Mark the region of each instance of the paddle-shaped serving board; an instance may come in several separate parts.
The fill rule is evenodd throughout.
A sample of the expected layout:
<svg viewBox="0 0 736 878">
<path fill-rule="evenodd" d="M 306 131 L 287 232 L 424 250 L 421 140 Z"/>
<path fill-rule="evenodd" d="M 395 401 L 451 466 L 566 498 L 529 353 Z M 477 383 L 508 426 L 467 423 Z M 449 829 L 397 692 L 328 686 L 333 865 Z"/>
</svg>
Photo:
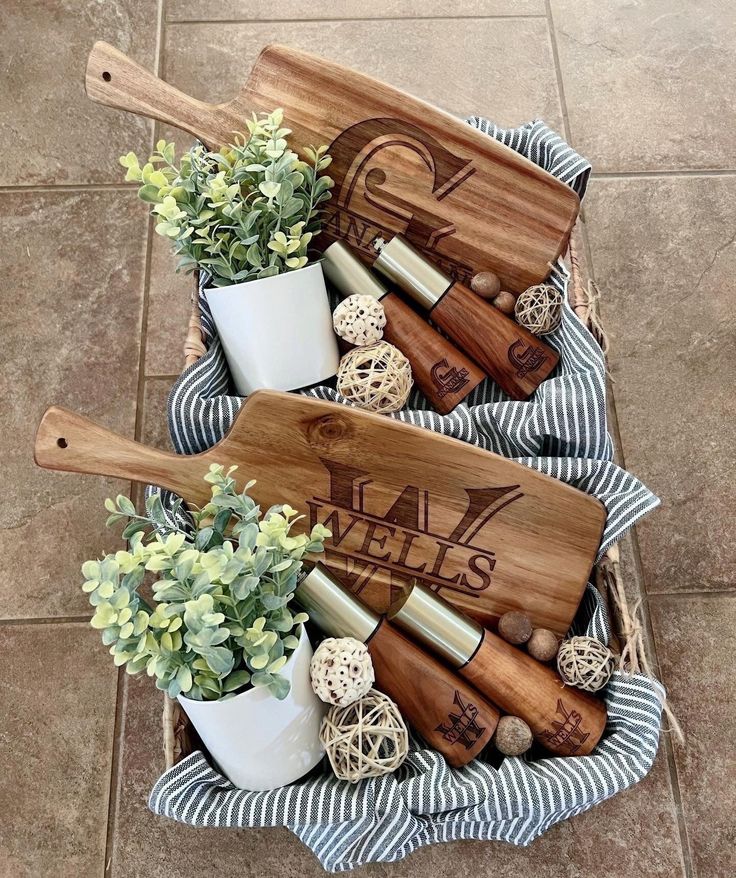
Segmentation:
<svg viewBox="0 0 736 878">
<path fill-rule="evenodd" d="M 193 134 L 212 148 L 232 141 L 235 132 L 243 132 L 252 113 L 283 108 L 295 149 L 328 143 L 333 160 L 328 172 L 337 182 L 324 216 L 325 244 L 331 239 L 345 239 L 369 261 L 376 257 L 369 244 L 378 234 L 387 239 L 399 232 L 456 279 L 468 284 L 476 271 L 491 270 L 501 278 L 502 288 L 519 292 L 545 278 L 564 247 L 580 206 L 577 195 L 568 187 L 520 155 L 458 119 L 395 88 L 333 62 L 285 46 L 270 45 L 261 52 L 244 87 L 232 101 L 214 105 L 195 100 L 155 77 L 108 44 L 97 42 L 88 58 L 86 92 L 93 101 L 161 120 Z"/>
<path fill-rule="evenodd" d="M 385 612 L 396 590 L 417 577 L 488 626 L 509 609 L 524 609 L 537 627 L 546 627 L 561 635 L 566 632 L 581 598 L 598 547 L 606 513 L 598 500 L 538 472 L 460 441 L 353 408 L 264 389 L 249 396 L 225 439 L 205 453 L 184 457 L 152 449 L 116 435 L 80 416 L 54 406 L 45 413 L 36 436 L 35 461 L 49 469 L 100 474 L 156 484 L 179 493 L 187 502 L 201 506 L 210 498 L 210 486 L 202 480 L 211 463 L 237 464 L 239 482 L 258 480 L 251 493 L 263 509 L 285 501 L 332 530 L 325 560 L 338 576 L 376 610 Z"/>
</svg>

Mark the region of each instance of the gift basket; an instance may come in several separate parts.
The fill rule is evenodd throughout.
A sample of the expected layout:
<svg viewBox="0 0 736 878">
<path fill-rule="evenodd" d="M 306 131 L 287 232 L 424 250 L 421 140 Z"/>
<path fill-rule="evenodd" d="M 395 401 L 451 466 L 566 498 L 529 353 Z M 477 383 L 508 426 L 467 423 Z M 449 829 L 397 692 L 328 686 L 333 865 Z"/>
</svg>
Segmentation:
<svg viewBox="0 0 736 878">
<path fill-rule="evenodd" d="M 48 409 L 36 435 L 36 462 L 48 468 L 111 475 L 148 483 L 144 512 L 123 495 L 106 502 L 109 526 L 124 522 L 129 549 L 85 562 L 83 588 L 95 610 L 92 620 L 118 666 L 153 677 L 164 695 L 163 738 L 166 768 L 148 797 L 153 813 L 193 826 L 289 828 L 330 872 L 401 859 L 425 844 L 482 838 L 525 846 L 552 826 L 638 783 L 651 769 L 658 745 L 666 693 L 651 673 L 620 573 L 617 542 L 660 502 L 636 477 L 616 465 L 607 426 L 605 336 L 597 315 L 597 292 L 582 278 L 576 220 L 591 166 L 541 121 L 505 130 L 478 116 L 462 123 L 379 82 L 296 50 L 267 46 L 241 94 L 228 104 L 202 105 L 164 85 L 111 47 L 97 43 L 90 56 L 86 89 L 92 99 L 175 123 L 200 139 L 176 164 L 174 145 L 161 140 L 143 167 L 132 152 L 120 159 L 187 269 L 198 269 L 182 373 L 170 391 L 167 416 L 175 455 L 138 445 L 64 409 Z M 312 98 L 332 88 L 330 107 Z M 233 138 L 234 125 L 244 122 L 249 133 Z M 245 114 L 246 103 L 269 112 Z"/>
</svg>

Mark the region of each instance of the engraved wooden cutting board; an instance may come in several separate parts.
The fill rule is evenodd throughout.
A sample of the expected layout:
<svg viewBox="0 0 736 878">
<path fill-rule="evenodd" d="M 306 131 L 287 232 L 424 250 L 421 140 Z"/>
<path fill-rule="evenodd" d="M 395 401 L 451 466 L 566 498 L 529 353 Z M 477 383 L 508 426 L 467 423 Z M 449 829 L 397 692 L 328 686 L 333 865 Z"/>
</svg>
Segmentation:
<svg viewBox="0 0 736 878">
<path fill-rule="evenodd" d="M 209 498 L 209 485 L 201 479 L 212 462 L 238 466 L 239 483 L 257 479 L 253 495 L 263 509 L 285 501 L 332 530 L 325 561 L 347 585 L 378 611 L 386 611 L 395 590 L 418 578 L 486 625 L 494 625 L 499 615 L 515 608 L 529 613 L 535 627 L 546 627 L 563 636 L 579 604 L 598 547 L 605 519 L 605 509 L 596 499 L 548 476 L 455 439 L 346 406 L 263 389 L 248 397 L 226 438 L 202 455 L 180 456 L 156 450 L 121 437 L 80 416 L 55 406 L 47 410 L 36 436 L 35 461 L 48 469 L 100 474 L 156 484 L 180 493 L 189 503 L 201 505 Z"/>
<path fill-rule="evenodd" d="M 333 160 L 329 173 L 337 182 L 326 211 L 324 244 L 337 237 L 348 241 L 370 262 L 375 255 L 369 244 L 377 235 L 389 238 L 399 232 L 456 279 L 468 284 L 475 272 L 491 269 L 501 278 L 502 288 L 519 292 L 544 279 L 564 247 L 580 206 L 575 192 L 528 160 L 449 114 L 384 83 L 330 61 L 285 46 L 269 45 L 261 52 L 244 87 L 232 101 L 215 105 L 195 100 L 163 82 L 106 43 L 97 42 L 90 53 L 86 75 L 86 93 L 94 101 L 164 121 L 189 132 L 214 148 L 233 140 L 233 132 L 243 132 L 250 114 L 282 107 L 297 151 L 305 146 L 327 144 Z"/>
</svg>

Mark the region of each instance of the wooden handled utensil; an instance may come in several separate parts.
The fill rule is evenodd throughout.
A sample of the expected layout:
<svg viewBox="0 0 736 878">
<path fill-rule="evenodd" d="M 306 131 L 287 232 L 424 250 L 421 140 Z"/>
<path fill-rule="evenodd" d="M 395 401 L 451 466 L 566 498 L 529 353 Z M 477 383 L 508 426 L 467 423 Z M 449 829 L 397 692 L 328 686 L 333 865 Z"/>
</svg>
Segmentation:
<svg viewBox="0 0 736 878">
<path fill-rule="evenodd" d="M 243 88 L 231 101 L 214 105 L 195 100 L 163 82 L 105 42 L 97 42 L 90 53 L 86 74 L 86 92 L 93 101 L 157 119 L 189 132 L 213 148 L 232 141 L 235 132 L 243 132 L 252 113 L 282 108 L 296 148 L 326 143 L 333 158 L 329 173 L 337 182 L 324 216 L 325 239 L 345 239 L 368 261 L 372 261 L 371 240 L 401 234 L 457 280 L 467 284 L 478 271 L 493 271 L 501 280 L 502 288 L 519 292 L 544 279 L 564 248 L 579 210 L 579 198 L 570 188 L 514 151 L 449 114 L 373 78 L 293 48 L 270 44 L 260 53 Z"/>
<path fill-rule="evenodd" d="M 100 474 L 151 483 L 176 491 L 190 504 L 203 505 L 210 497 L 209 485 L 202 480 L 211 463 L 237 464 L 239 484 L 257 479 L 253 495 L 263 508 L 286 502 L 309 513 L 312 523 L 322 522 L 333 532 L 326 544 L 326 564 L 375 611 L 385 612 L 395 591 L 417 578 L 441 592 L 446 598 L 488 626 L 509 610 L 523 610 L 537 627 L 549 628 L 561 636 L 566 632 L 579 603 L 598 548 L 606 510 L 595 498 L 524 466 L 455 439 L 351 407 L 280 392 L 261 390 L 248 397 L 225 439 L 201 455 L 183 456 L 162 452 L 121 437 L 80 416 L 56 406 L 47 410 L 36 436 L 35 461 L 48 469 Z"/>
</svg>

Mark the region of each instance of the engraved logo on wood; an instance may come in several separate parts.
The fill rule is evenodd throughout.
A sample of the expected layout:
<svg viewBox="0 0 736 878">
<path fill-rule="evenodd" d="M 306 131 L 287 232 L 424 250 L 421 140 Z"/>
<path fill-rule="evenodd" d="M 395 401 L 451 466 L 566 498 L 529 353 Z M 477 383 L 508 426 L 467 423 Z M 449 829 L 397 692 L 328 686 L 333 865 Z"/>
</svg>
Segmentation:
<svg viewBox="0 0 736 878">
<path fill-rule="evenodd" d="M 442 733 L 442 738 L 452 744 L 461 743 L 468 751 L 476 744 L 481 735 L 485 732 L 485 728 L 478 723 L 478 708 L 471 702 L 464 702 L 457 689 L 454 694 L 454 708 L 449 711 L 447 721 L 437 726 L 434 730 Z"/>
<path fill-rule="evenodd" d="M 432 366 L 430 373 L 433 382 L 437 390 L 439 399 L 450 393 L 457 393 L 468 384 L 469 378 L 469 372 L 467 368 L 463 368 L 459 369 L 455 366 L 449 367 L 447 359 L 443 358 Z"/>
<path fill-rule="evenodd" d="M 328 147 L 333 160 L 329 172 L 336 184 L 332 199 L 326 207 L 322 227 L 327 236 L 343 239 L 367 256 L 375 257 L 369 242 L 379 236 L 390 237 L 399 232 L 455 279 L 468 283 L 473 273 L 470 267 L 438 252 L 442 240 L 456 233 L 456 227 L 443 216 L 441 201 L 475 174 L 471 159 L 455 155 L 430 134 L 407 121 L 387 117 L 366 119 L 342 131 Z M 409 186 L 399 173 L 390 175 L 380 166 L 382 151 L 396 148 L 408 150 L 416 167 Z"/>
<path fill-rule="evenodd" d="M 306 501 L 312 526 L 319 522 L 331 530 L 332 536 L 325 542 L 325 561 L 355 593 L 359 593 L 370 584 L 379 571 L 388 571 L 393 586 L 399 588 L 412 579 L 417 579 L 437 591 L 444 589 L 477 595 L 491 585 L 496 561 L 495 551 L 474 544 L 474 539 L 501 510 L 524 496 L 517 485 L 495 487 L 465 488 L 466 506 L 450 533 L 436 533 L 431 526 L 431 491 L 408 484 L 398 489 L 387 509 L 384 490 L 380 504 L 371 491 L 372 479 L 366 470 L 324 458 L 319 458 L 329 474 L 329 492 L 327 497 L 314 496 Z"/>
<path fill-rule="evenodd" d="M 527 345 L 522 339 L 516 339 L 508 349 L 508 358 L 510 362 L 516 369 L 516 377 L 522 378 L 540 368 L 548 358 L 543 349 L 531 345 Z"/>
<path fill-rule="evenodd" d="M 591 734 L 583 731 L 579 728 L 582 721 L 582 715 L 576 710 L 568 710 L 561 699 L 558 699 L 556 712 L 562 718 L 551 722 L 552 729 L 544 729 L 540 736 L 543 741 L 552 747 L 556 752 L 566 747 L 568 755 L 574 755 Z"/>
</svg>

